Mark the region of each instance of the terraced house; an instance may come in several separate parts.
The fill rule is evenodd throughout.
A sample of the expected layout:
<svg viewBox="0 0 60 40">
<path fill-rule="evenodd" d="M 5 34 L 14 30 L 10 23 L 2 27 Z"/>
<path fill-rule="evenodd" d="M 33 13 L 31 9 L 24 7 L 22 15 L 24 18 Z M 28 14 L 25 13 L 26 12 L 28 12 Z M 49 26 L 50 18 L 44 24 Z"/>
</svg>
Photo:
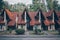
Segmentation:
<svg viewBox="0 0 60 40">
<path fill-rule="evenodd" d="M 41 30 L 58 30 L 59 27 L 60 29 L 60 11 L 57 11 L 51 10 L 47 12 L 42 12 L 44 11 L 39 10 L 36 12 L 30 12 L 25 9 L 23 10 L 25 11 L 19 12 L 12 12 L 7 9 L 5 9 L 1 12 L 0 17 L 0 30 L 3 31 L 9 29 L 9 28 L 14 29 L 21 29 L 22 28 L 26 30 L 24 31 L 31 30 L 35 30 L 35 28 L 37 28 Z"/>
</svg>

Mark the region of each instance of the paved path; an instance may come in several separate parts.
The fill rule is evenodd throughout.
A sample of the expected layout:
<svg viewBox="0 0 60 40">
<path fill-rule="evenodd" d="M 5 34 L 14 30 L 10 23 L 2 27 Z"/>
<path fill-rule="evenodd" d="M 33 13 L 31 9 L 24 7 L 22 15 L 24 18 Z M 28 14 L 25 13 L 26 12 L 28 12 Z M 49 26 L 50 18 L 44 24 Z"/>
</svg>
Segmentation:
<svg viewBox="0 0 60 40">
<path fill-rule="evenodd" d="M 29 35 L 29 31 L 27 31 L 26 30 L 25 35 Z"/>
<path fill-rule="evenodd" d="M 0 40 L 60 40 L 60 36 L 58 35 L 54 36 L 56 35 L 50 35 L 52 36 L 46 35 L 3 35 L 1 36 L 0 34 Z"/>
<path fill-rule="evenodd" d="M 0 35 L 0 38 L 60 38 L 60 35 Z"/>
<path fill-rule="evenodd" d="M 53 35 L 51 34 L 46 31 L 42 31 L 47 35 Z"/>
<path fill-rule="evenodd" d="M 53 35 L 47 32 L 48 31 L 43 31 L 45 33 L 43 34 L 49 35 Z M 31 31 L 27 31 L 26 30 L 25 35 L 30 35 L 29 32 Z"/>
<path fill-rule="evenodd" d="M 0 35 L 0 40 L 60 40 L 60 35 L 54 35 L 47 33 L 49 32 L 43 31 L 43 32 L 48 35 L 29 35 L 29 32 L 27 30 L 25 34 L 27 35 Z"/>
<path fill-rule="evenodd" d="M 1 40 L 60 40 L 60 38 L 2 38 L 4 39 L 0 39 Z"/>
</svg>

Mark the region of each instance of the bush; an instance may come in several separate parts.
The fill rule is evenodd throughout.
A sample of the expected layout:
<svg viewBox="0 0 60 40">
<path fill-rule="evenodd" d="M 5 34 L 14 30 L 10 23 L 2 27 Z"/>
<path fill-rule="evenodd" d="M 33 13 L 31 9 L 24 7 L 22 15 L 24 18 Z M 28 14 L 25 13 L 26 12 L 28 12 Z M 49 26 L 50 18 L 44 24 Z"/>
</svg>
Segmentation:
<svg viewBox="0 0 60 40">
<path fill-rule="evenodd" d="M 25 32 L 25 30 L 23 29 L 18 29 L 14 31 L 18 34 L 24 34 Z"/>
<path fill-rule="evenodd" d="M 39 34 L 41 31 L 40 29 L 35 29 L 35 34 Z"/>
<path fill-rule="evenodd" d="M 36 35 L 38 33 L 37 28 L 37 26 L 35 26 L 35 31 L 34 29 L 35 33 Z"/>
<path fill-rule="evenodd" d="M 9 33 L 13 32 L 12 31 L 12 29 L 9 29 Z"/>
<path fill-rule="evenodd" d="M 60 27 L 58 30 L 60 36 Z"/>
<path fill-rule="evenodd" d="M 36 30 L 39 32 L 41 32 L 41 30 L 39 29 Z"/>
</svg>

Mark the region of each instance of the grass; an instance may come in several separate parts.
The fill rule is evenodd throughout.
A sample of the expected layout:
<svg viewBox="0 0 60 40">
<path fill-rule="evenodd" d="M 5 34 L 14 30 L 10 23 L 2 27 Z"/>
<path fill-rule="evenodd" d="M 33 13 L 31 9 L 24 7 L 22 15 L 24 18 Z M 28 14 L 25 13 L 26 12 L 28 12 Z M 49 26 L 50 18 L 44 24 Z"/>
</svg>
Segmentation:
<svg viewBox="0 0 60 40">
<path fill-rule="evenodd" d="M 2 31 L 1 33 L 0 31 L 0 35 L 15 35 L 16 34 L 13 30 L 11 33 L 8 31 Z"/>
<path fill-rule="evenodd" d="M 33 31 L 30 31 L 29 34 L 31 35 L 45 35 L 44 32 L 40 32 L 37 34 Z"/>
<path fill-rule="evenodd" d="M 0 32 L 0 35 L 16 35 L 15 31 L 13 29 L 11 34 L 9 31 L 4 31 Z M 37 34 L 33 31 L 29 31 L 29 34 L 32 35 L 47 35 L 42 31 Z M 59 35 L 59 32 L 56 30 L 52 30 L 50 31 L 46 31 L 49 33 L 53 35 Z"/>
<path fill-rule="evenodd" d="M 58 31 L 54 30 L 50 31 L 46 31 L 49 33 L 54 35 L 58 35 L 60 33 Z"/>
</svg>

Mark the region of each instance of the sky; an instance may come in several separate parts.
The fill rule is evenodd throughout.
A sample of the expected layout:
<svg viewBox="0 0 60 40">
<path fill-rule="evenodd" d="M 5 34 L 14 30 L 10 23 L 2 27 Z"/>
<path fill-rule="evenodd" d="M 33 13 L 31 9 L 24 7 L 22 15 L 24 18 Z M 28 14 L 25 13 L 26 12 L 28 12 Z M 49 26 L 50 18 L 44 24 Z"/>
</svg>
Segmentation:
<svg viewBox="0 0 60 40">
<path fill-rule="evenodd" d="M 58 1 L 58 4 L 60 4 L 60 0 L 56 0 Z"/>
<path fill-rule="evenodd" d="M 5 0 L 3 1 L 8 1 L 9 4 L 14 4 L 19 3 L 23 3 L 27 5 L 28 4 L 32 4 L 32 0 Z"/>
<path fill-rule="evenodd" d="M 28 4 L 32 4 L 32 0 L 5 0 L 3 1 L 8 1 L 9 4 L 14 4 L 19 3 L 23 3 L 27 5 Z M 60 4 L 60 0 L 58 0 L 59 5 Z"/>
</svg>

